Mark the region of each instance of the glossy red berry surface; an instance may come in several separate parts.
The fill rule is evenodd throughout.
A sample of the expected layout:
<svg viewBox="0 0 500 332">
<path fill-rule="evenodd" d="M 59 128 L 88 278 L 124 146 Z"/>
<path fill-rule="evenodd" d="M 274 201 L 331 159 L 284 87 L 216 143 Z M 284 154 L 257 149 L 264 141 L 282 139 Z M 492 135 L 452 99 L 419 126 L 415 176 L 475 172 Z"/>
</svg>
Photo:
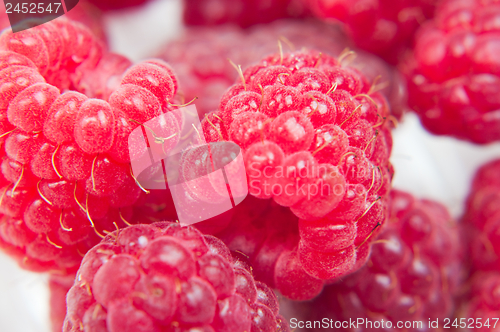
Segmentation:
<svg viewBox="0 0 500 332">
<path fill-rule="evenodd" d="M 390 63 L 397 64 L 408 50 L 412 47 L 413 34 L 425 20 L 433 17 L 435 7 L 438 1 L 434 0 L 406 0 L 394 2 L 389 0 L 377 0 L 369 1 L 357 0 L 353 1 L 345 0 L 301 0 L 317 17 L 327 20 L 337 19 L 345 24 L 345 29 L 353 39 L 357 46 L 380 56 Z"/>
<path fill-rule="evenodd" d="M 385 225 L 372 246 L 372 253 L 365 267 L 357 272 L 326 287 L 323 293 L 311 303 L 312 309 L 309 319 L 314 320 L 325 317 L 340 321 L 358 320 L 371 321 L 371 326 L 364 323 L 358 326 L 360 331 L 371 331 L 376 321 L 381 328 L 382 319 L 386 330 L 407 331 L 427 330 L 429 319 L 444 322 L 444 318 L 453 318 L 455 298 L 459 293 L 463 276 L 461 269 L 464 251 L 461 245 L 459 227 L 451 218 L 444 206 L 433 201 L 423 199 L 419 200 L 404 192 L 393 190 L 391 194 L 390 222 Z M 410 322 L 411 327 L 397 326 L 398 322 Z M 414 322 L 421 324 L 420 328 Z M 333 325 L 330 330 L 335 330 Z M 344 330 L 350 330 L 344 326 Z"/>
<path fill-rule="evenodd" d="M 67 298 L 67 314 L 63 331 L 87 331 L 99 327 L 101 331 L 119 332 L 138 331 L 150 332 L 159 331 L 288 331 L 287 324 L 278 314 L 278 302 L 276 296 L 266 285 L 254 281 L 251 270 L 245 269 L 245 265 L 232 257 L 228 248 L 217 238 L 203 235 L 193 227 L 183 227 L 175 223 L 163 222 L 149 225 L 137 225 L 110 234 L 99 244 L 87 253 L 77 274 L 74 286 L 69 290 Z"/>
<path fill-rule="evenodd" d="M 17 259 L 22 267 L 36 271 L 57 270 L 62 273 L 77 270 L 83 254 L 108 233 L 136 222 L 150 222 L 168 217 L 175 218 L 175 210 L 168 193 L 159 205 L 152 204 L 162 194 L 157 191 L 151 193 L 139 186 L 131 171 L 129 150 L 127 140 L 130 132 L 144 122 L 161 114 L 177 90 L 177 82 L 170 67 L 161 60 L 133 65 L 124 57 L 107 52 L 105 46 L 84 25 L 61 18 L 16 34 L 6 30 L 0 37 L 0 80 L 2 99 L 0 111 L 2 119 L 1 133 L 2 177 L 0 196 L 0 211 L 2 215 L 0 242 L 5 251 Z"/>
<path fill-rule="evenodd" d="M 422 124 L 431 132 L 441 135 L 448 135 L 481 144 L 489 143 L 500 139 L 498 112 L 498 99 L 499 74 L 495 48 L 498 42 L 498 28 L 494 23 L 498 16 L 497 4 L 493 1 L 461 1 L 447 0 L 439 4 L 435 18 L 424 25 L 418 31 L 413 55 L 402 67 L 408 78 L 409 100 L 410 107 L 420 116 Z"/>
</svg>

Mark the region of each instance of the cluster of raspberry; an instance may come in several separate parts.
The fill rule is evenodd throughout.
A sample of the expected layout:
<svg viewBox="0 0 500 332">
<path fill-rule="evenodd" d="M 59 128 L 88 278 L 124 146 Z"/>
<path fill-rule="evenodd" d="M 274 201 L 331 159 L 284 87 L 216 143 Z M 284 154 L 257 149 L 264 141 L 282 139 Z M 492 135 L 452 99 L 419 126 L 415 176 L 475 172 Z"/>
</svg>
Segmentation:
<svg viewBox="0 0 500 332">
<path fill-rule="evenodd" d="M 500 313 L 500 222 L 500 162 L 492 162 L 478 170 L 462 221 L 456 223 L 442 204 L 390 188 L 394 170 L 389 160 L 393 144 L 391 132 L 407 108 L 416 111 L 429 130 L 482 144 L 497 141 L 500 135 L 497 95 L 500 71 L 495 55 L 498 39 L 500 8 L 492 1 L 458 0 L 434 1 L 406 0 L 395 6 L 383 0 L 362 7 L 361 1 L 292 0 L 274 1 L 258 15 L 246 8 L 259 6 L 249 1 L 216 1 L 223 12 L 216 21 L 198 0 L 185 1 L 185 22 L 206 25 L 233 21 L 244 27 L 290 16 L 301 17 L 245 29 L 233 27 L 191 27 L 184 37 L 165 46 L 159 57 L 134 64 L 125 57 L 109 51 L 104 40 L 83 24 L 63 17 L 15 34 L 6 28 L 0 36 L 0 248 L 27 270 L 51 273 L 53 331 L 148 332 L 290 332 L 289 321 L 297 311 L 301 322 L 342 322 L 360 319 L 371 324 L 356 327 L 360 331 L 370 331 L 376 325 L 403 331 L 431 330 L 434 321 L 460 327 L 462 317 L 468 317 L 480 331 L 495 330 Z M 201 123 L 194 127 L 202 143 L 232 142 L 239 146 L 246 173 L 248 196 L 230 211 L 190 226 L 181 225 L 170 190 L 146 189 L 133 171 L 133 161 L 149 154 L 149 146 L 128 139 L 138 127 L 146 136 L 153 130 L 145 124 L 160 117 L 159 130 L 173 135 L 152 134 L 164 151 L 167 139 L 177 142 L 186 120 L 178 111 L 186 99 L 197 94 L 208 97 L 199 99 Z M 182 194 L 193 212 L 213 193 L 203 186 L 189 185 Z M 206 176 L 206 166 L 183 157 L 178 173 L 182 180 Z M 335 27 L 303 16 L 315 16 L 343 21 Z M 212 148 L 201 158 L 213 168 L 216 150 Z M 329 324 L 328 328 L 350 330 L 350 326 Z M 227 53 L 245 67 L 226 61 Z M 278 50 L 268 51 L 278 41 Z"/>
</svg>

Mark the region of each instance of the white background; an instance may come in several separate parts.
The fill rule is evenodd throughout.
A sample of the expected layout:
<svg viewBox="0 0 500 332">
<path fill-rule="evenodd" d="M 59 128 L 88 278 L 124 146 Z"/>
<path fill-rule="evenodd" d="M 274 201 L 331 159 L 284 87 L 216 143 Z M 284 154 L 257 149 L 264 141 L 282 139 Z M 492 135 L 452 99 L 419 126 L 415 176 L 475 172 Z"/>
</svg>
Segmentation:
<svg viewBox="0 0 500 332">
<path fill-rule="evenodd" d="M 477 146 L 445 137 L 435 137 L 424 131 L 413 114 L 409 114 L 394 132 L 394 146 L 392 158 L 396 173 L 393 183 L 394 187 L 408 191 L 419 197 L 425 197 L 435 199 L 447 205 L 455 217 L 460 216 L 463 202 L 467 194 L 470 181 L 476 169 L 485 162 L 500 156 L 500 143 L 487 146 Z M 105 22 L 112 50 L 128 56 L 135 61 L 155 53 L 160 45 L 181 32 L 181 9 L 180 0 L 156 0 L 137 10 L 115 13 L 106 17 Z M 0 331 L 13 332 L 50 332 L 48 300 L 47 276 L 21 271 L 10 258 L 0 252 Z"/>
</svg>

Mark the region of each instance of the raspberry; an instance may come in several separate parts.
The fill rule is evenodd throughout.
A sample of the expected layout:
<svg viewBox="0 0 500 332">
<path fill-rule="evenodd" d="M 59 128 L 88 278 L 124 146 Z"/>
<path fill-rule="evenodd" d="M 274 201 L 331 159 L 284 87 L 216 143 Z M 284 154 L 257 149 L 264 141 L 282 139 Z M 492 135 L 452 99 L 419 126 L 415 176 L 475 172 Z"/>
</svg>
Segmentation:
<svg viewBox="0 0 500 332">
<path fill-rule="evenodd" d="M 258 278 L 274 285 L 287 297 L 303 300 L 316 296 L 322 288 L 324 281 L 341 277 L 358 269 L 365 263 L 369 253 L 369 244 L 379 231 L 386 220 L 390 165 L 388 161 L 392 144 L 388 122 L 381 120 L 388 116 L 384 98 L 378 93 L 371 93 L 365 78 L 358 73 L 340 83 L 346 69 L 338 70 L 338 61 L 330 56 L 309 51 L 272 55 L 244 72 L 244 86 L 254 91 L 227 92 L 233 96 L 229 101 L 223 96 L 224 106 L 211 116 L 222 119 L 217 125 L 230 129 L 229 139 L 242 144 L 250 194 L 261 199 L 274 199 L 272 204 L 286 207 L 284 211 L 276 207 L 272 208 L 273 217 L 257 217 L 248 224 L 229 226 L 222 237 L 232 250 L 238 250 L 249 256 Z M 372 102 L 370 106 L 378 116 L 374 116 L 352 93 L 358 93 L 368 100 L 372 99 L 367 92 L 381 103 Z M 323 110 L 311 109 L 309 96 L 312 92 L 316 97 L 311 100 L 330 100 Z M 243 140 L 237 130 L 252 134 L 253 143 Z M 320 112 L 330 115 L 316 117 L 314 123 L 310 119 Z M 262 119 L 241 124 L 240 119 Z M 266 116 L 272 121 L 268 127 L 263 126 Z M 260 98 L 262 102 L 260 109 L 253 106 Z M 208 135 L 207 139 L 222 140 L 214 135 Z M 274 235 L 278 228 L 284 238 Z M 267 234 L 268 238 L 257 236 L 258 232 Z M 233 216 L 233 223 L 238 222 Z"/>
<path fill-rule="evenodd" d="M 232 258 L 226 246 L 217 238 L 203 235 L 193 227 L 182 227 L 175 223 L 164 222 L 148 225 L 137 225 L 110 234 L 99 244 L 87 253 L 77 274 L 76 280 L 67 297 L 68 309 L 63 331 L 76 331 L 82 328 L 86 330 L 99 325 L 102 331 L 162 331 L 168 329 L 183 331 L 199 330 L 206 331 L 276 331 L 279 324 L 285 326 L 282 330 L 289 331 L 285 323 L 278 315 L 278 302 L 273 292 L 264 284 L 255 282 L 250 272 L 242 268 L 237 260 Z"/>
<path fill-rule="evenodd" d="M 255 24 L 272 22 L 277 19 L 288 17 L 304 17 L 307 13 L 305 9 L 300 2 L 293 0 L 251 1 L 247 0 L 230 1 L 224 0 L 218 0 L 207 2 L 196 0 L 184 0 L 184 20 L 187 25 L 214 25 L 226 23 L 232 23 L 240 25 L 242 27 L 247 27 Z"/>
<path fill-rule="evenodd" d="M 407 193 L 393 190 L 391 194 L 391 222 L 386 225 L 372 246 L 372 253 L 366 266 L 355 273 L 326 287 L 323 293 L 310 304 L 311 308 L 322 308 L 311 312 L 306 320 L 315 320 L 326 317 L 341 321 L 361 319 L 368 320 L 374 324 L 384 318 L 386 329 L 391 323 L 394 330 L 398 321 L 407 322 L 421 322 L 426 329 L 429 320 L 452 318 L 455 297 L 459 294 L 459 284 L 461 280 L 460 265 L 464 252 L 459 243 L 459 229 L 456 223 L 452 221 L 444 206 L 424 199 L 415 199 Z M 423 241 L 417 236 L 404 236 L 404 228 L 409 224 L 416 224 L 410 220 L 416 215 L 426 218 L 431 236 Z M 441 247 L 430 238 L 434 236 L 444 242 L 450 243 L 450 247 Z M 368 324 L 360 329 L 366 331 L 371 330 Z"/>
<path fill-rule="evenodd" d="M 203 114 L 217 109 L 224 110 L 226 104 L 234 96 L 247 89 L 241 84 L 232 85 L 239 74 L 227 59 L 245 69 L 267 55 L 277 51 L 278 40 L 284 49 L 316 49 L 324 53 L 340 56 L 343 50 L 352 45 L 340 30 L 339 25 L 327 24 L 316 21 L 280 20 L 269 24 L 258 26 L 243 30 L 230 25 L 224 25 L 207 28 L 199 27 L 187 29 L 183 36 L 166 44 L 158 55 L 175 67 L 182 85 L 182 91 L 188 101 L 198 96 L 197 110 Z M 336 72 L 336 79 L 345 79 L 352 84 L 358 84 L 364 75 L 372 82 L 380 75 L 378 83 L 374 88 L 386 96 L 390 103 L 392 114 L 399 118 L 406 107 L 406 88 L 400 73 L 375 56 L 361 51 L 356 51 L 357 57 L 349 56 L 350 64 L 364 74 L 345 68 L 339 68 L 329 74 L 332 81 Z M 323 121 L 334 121 L 335 113 L 332 107 L 331 95 L 325 96 L 331 85 L 325 87 L 323 74 L 314 69 L 304 69 L 292 77 L 283 74 L 290 74 L 286 69 L 280 67 L 259 70 L 259 79 L 255 78 L 251 90 L 261 94 L 257 81 L 274 79 L 298 81 L 290 86 L 309 91 L 304 101 L 310 105 L 311 110 L 317 110 L 309 117 L 314 126 Z M 298 78 L 313 72 L 315 79 L 324 82 L 319 92 L 315 92 L 305 78 Z M 358 100 L 369 108 L 372 102 L 359 96 Z M 202 7 L 188 9 L 191 13 Z M 337 86 L 344 89 L 341 82 Z M 274 75 L 269 74 L 268 70 L 273 71 Z M 225 89 L 231 90 L 224 94 Z M 377 100 L 372 93 L 372 99 Z M 351 94 L 357 95 L 359 91 Z M 374 117 L 378 112 L 373 112 Z"/>
<path fill-rule="evenodd" d="M 498 13 L 496 3 L 473 1 L 467 2 L 453 0 L 441 2 L 436 11 L 436 17 L 418 30 L 413 56 L 401 66 L 408 79 L 409 105 L 419 116 L 423 125 L 434 134 L 452 136 L 479 144 L 484 144 L 500 139 L 497 96 L 498 84 L 498 66 L 490 55 L 497 40 L 497 29 L 489 23 Z"/>
<path fill-rule="evenodd" d="M 369 2 L 338 0 L 334 1 L 320 0 L 303 0 L 304 4 L 318 17 L 327 20 L 337 19 L 345 24 L 345 29 L 353 39 L 357 46 L 380 56 L 390 63 L 396 64 L 407 50 L 411 49 L 413 36 L 417 29 L 424 20 L 432 17 L 437 1 L 429 0 L 406 0 L 395 3 L 388 1 L 378 0 Z"/>
<path fill-rule="evenodd" d="M 149 192 L 139 186 L 132 174 L 127 142 L 129 134 L 142 123 L 163 113 L 177 89 L 177 82 L 170 67 L 158 59 L 130 66 L 130 60 L 118 55 L 104 52 L 102 43 L 81 24 L 61 18 L 16 34 L 6 30 L 0 37 L 0 59 L 2 95 L 1 106 L 2 152 L 5 156 L 1 166 L 0 210 L 6 223 L 0 237 L 4 248 L 25 268 L 37 271 L 53 270 L 63 274 L 74 272 L 78 266 L 82 256 L 108 232 L 139 222 L 148 222 L 177 217 L 169 194 L 163 196 L 157 192 Z M 149 207 L 159 196 L 163 200 L 158 207 Z M 134 154 L 140 155 L 144 150 L 139 146 Z"/>
</svg>

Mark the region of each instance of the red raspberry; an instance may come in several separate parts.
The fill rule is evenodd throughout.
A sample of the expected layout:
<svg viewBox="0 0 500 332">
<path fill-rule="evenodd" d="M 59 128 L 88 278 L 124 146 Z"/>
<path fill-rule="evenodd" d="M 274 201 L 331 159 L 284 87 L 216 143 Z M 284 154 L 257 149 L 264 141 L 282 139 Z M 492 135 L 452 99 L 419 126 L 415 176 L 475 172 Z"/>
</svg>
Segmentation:
<svg viewBox="0 0 500 332">
<path fill-rule="evenodd" d="M 58 19 L 37 27 L 14 34 L 8 31 L 0 36 L 0 80 L 2 99 L 0 103 L 1 127 L 2 180 L 0 184 L 0 211 L 3 215 L 3 222 L 0 226 L 1 246 L 19 260 L 22 267 L 36 271 L 57 270 L 69 273 L 77 268 L 83 254 L 109 232 L 136 222 L 149 222 L 175 217 L 175 210 L 168 193 L 164 195 L 157 190 L 146 196 L 147 191 L 138 185 L 132 174 L 127 140 L 130 132 L 144 122 L 163 113 L 175 94 L 177 81 L 168 65 L 159 60 L 142 63 L 130 67 L 130 61 L 121 56 L 105 52 L 101 43 L 89 30 L 80 24 L 64 19 Z M 153 204 L 159 197 L 161 201 L 158 205 Z M 78 91 L 67 91 L 70 87 Z"/>
<path fill-rule="evenodd" d="M 338 19 L 345 24 L 345 29 L 353 39 L 357 46 L 380 56 L 390 63 L 397 64 L 406 51 L 411 49 L 414 33 L 423 21 L 433 16 L 437 0 L 403 0 L 395 2 L 388 0 L 375 0 L 369 1 L 357 0 L 353 1 L 347 0 L 302 0 L 315 15 L 326 20 Z"/>
<path fill-rule="evenodd" d="M 245 28 L 255 24 L 264 23 L 269 23 L 280 18 L 293 17 L 303 17 L 307 15 L 305 8 L 298 0 L 272 0 L 268 1 L 260 0 L 255 1 L 249 0 L 238 0 L 234 1 L 224 0 L 213 0 L 209 1 L 197 0 L 184 0 L 184 22 L 188 25 L 198 26 L 201 25 L 215 25 L 227 23 L 233 23 Z"/>
<path fill-rule="evenodd" d="M 280 20 L 270 24 L 257 26 L 244 30 L 231 26 L 225 25 L 209 28 L 197 27 L 188 29 L 182 37 L 165 45 L 159 56 L 174 66 L 182 84 L 182 91 L 188 101 L 198 96 L 197 109 L 203 113 L 215 110 L 218 106 L 227 103 L 231 97 L 244 89 L 243 85 L 233 85 L 222 101 L 219 99 L 239 75 L 227 59 L 245 68 L 268 54 L 277 52 L 277 44 L 279 40 L 284 49 L 316 49 L 324 53 L 339 56 L 345 48 L 353 46 L 337 26 L 314 21 Z M 399 117 L 406 107 L 406 89 L 398 72 L 377 57 L 362 51 L 356 51 L 357 56 L 348 56 L 352 66 L 364 73 L 369 80 L 373 81 L 380 75 L 375 89 L 380 89 L 390 102 L 392 114 Z M 339 78 L 346 77 L 351 83 L 360 81 L 356 72 L 341 70 Z M 310 118 L 314 125 L 316 119 L 326 116 L 321 109 Z M 311 96 L 317 99 L 319 103 L 324 104 L 317 93 L 311 92 Z M 314 99 L 308 98 L 310 102 L 315 103 Z M 298 73 L 295 77 L 300 81 Z M 322 93 L 328 92 L 329 87 Z"/>
<path fill-rule="evenodd" d="M 254 281 L 250 270 L 246 270 L 238 259 L 233 259 L 227 247 L 217 238 L 203 234 L 191 227 L 182 227 L 175 223 L 162 222 L 149 225 L 137 225 L 110 234 L 99 244 L 87 253 L 77 274 L 75 284 L 70 290 L 67 297 L 68 309 L 63 332 L 87 330 L 99 327 L 100 331 L 121 332 L 134 331 L 138 332 L 171 331 L 289 331 L 285 321 L 278 314 L 278 302 L 273 292 L 266 285 Z"/>
<path fill-rule="evenodd" d="M 386 198 L 390 184 L 390 166 L 388 159 L 392 143 L 389 123 L 383 120 L 388 116 L 384 97 L 377 93 L 369 92 L 368 82 L 355 69 L 340 67 L 336 59 L 324 54 L 309 51 L 269 56 L 244 72 L 244 89 L 222 105 L 212 116 L 222 119 L 219 125 L 229 129 L 228 138 L 242 142 L 240 129 L 244 128 L 246 133 L 261 132 L 246 136 L 242 145 L 248 178 L 250 195 L 260 198 L 272 198 L 275 203 L 288 208 L 277 217 L 299 225 L 287 228 L 264 225 L 252 225 L 260 222 L 258 217 L 248 225 L 230 227 L 223 237 L 231 249 L 243 251 L 253 262 L 254 269 L 260 270 L 260 260 L 265 259 L 262 275 L 257 273 L 258 277 L 276 286 L 285 296 L 302 300 L 314 297 L 322 289 L 323 281 L 343 276 L 359 268 L 367 259 L 369 243 L 375 230 L 386 221 Z M 240 243 L 238 237 L 254 233 L 255 226 L 273 239 L 276 228 L 294 240 L 290 243 L 280 238 L 271 241 L 263 256 L 273 251 L 272 258 L 261 258 L 256 250 L 266 238 L 258 235 Z M 246 122 L 244 127 L 232 124 L 251 114 L 262 114 L 261 121 Z M 207 139 L 222 140 L 214 135 L 208 135 Z M 265 118 L 271 123 L 267 128 L 263 124 Z M 332 236 L 337 240 L 332 245 Z"/>
<path fill-rule="evenodd" d="M 439 135 L 449 135 L 480 144 L 492 142 L 500 139 L 498 112 L 498 90 L 500 85 L 499 72 L 494 49 L 498 39 L 498 29 L 492 22 L 499 16 L 498 5 L 493 1 L 471 1 L 447 0 L 440 3 L 434 19 L 421 27 L 416 36 L 416 42 L 413 55 L 402 67 L 408 78 L 409 104 L 419 115 L 424 126 L 430 131 Z"/>
<path fill-rule="evenodd" d="M 419 322 L 425 331 L 429 321 L 453 317 L 454 300 L 458 293 L 461 280 L 461 260 L 464 252 L 460 245 L 458 225 L 452 220 L 445 207 L 439 203 L 423 199 L 419 200 L 404 192 L 393 190 L 391 194 L 391 221 L 385 226 L 372 247 L 372 254 L 367 264 L 359 271 L 325 288 L 324 292 L 311 303 L 311 307 L 320 309 L 314 310 L 306 320 L 320 320 L 325 317 L 342 322 L 351 319 L 355 321 L 359 319 L 369 320 L 374 324 L 380 324 L 383 318 L 385 330 L 396 330 L 421 331 L 416 327 L 404 329 L 395 325 L 399 322 Z M 364 323 L 359 326 L 359 331 L 372 331 L 379 328 L 371 328 Z"/>
</svg>

